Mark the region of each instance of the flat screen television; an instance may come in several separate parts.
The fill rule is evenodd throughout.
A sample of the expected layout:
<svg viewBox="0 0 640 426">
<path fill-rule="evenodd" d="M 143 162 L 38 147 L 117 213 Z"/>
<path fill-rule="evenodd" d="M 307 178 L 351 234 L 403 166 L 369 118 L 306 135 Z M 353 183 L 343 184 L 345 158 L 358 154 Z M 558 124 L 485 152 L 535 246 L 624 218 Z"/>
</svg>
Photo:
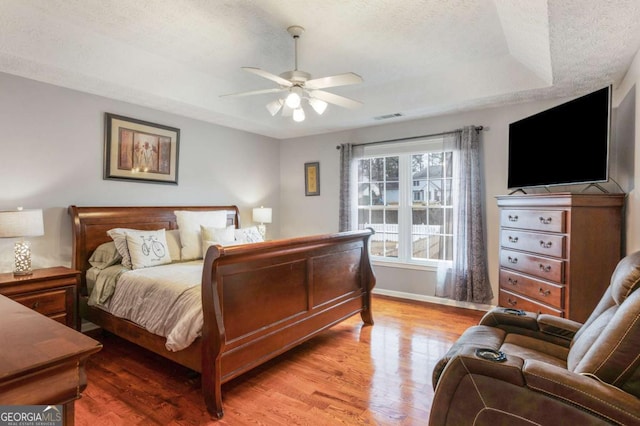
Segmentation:
<svg viewBox="0 0 640 426">
<path fill-rule="evenodd" d="M 604 182 L 608 180 L 608 157 L 611 121 L 611 86 L 594 92 L 515 122 L 509 124 L 508 185 L 509 189 L 518 189 L 534 187 Z"/>
</svg>

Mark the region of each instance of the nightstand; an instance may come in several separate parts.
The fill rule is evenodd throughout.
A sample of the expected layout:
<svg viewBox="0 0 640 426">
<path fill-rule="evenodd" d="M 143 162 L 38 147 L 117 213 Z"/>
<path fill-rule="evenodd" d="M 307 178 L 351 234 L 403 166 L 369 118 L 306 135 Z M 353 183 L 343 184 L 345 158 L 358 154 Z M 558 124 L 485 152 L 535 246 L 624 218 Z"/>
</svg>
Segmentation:
<svg viewBox="0 0 640 426">
<path fill-rule="evenodd" d="M 80 325 L 78 310 L 78 287 L 80 271 L 60 266 L 33 270 L 33 275 L 19 276 L 9 273 L 0 274 L 0 293 L 40 313 L 79 331 Z"/>
</svg>

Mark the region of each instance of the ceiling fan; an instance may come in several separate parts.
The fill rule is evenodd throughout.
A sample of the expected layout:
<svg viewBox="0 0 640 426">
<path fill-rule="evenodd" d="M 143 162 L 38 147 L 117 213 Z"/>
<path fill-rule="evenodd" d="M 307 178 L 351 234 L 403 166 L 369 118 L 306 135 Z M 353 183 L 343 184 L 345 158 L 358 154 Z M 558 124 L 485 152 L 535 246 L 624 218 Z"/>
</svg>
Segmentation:
<svg viewBox="0 0 640 426">
<path fill-rule="evenodd" d="M 282 116 L 292 116 L 294 121 L 300 122 L 305 120 L 305 113 L 302 107 L 302 101 L 306 100 L 309 104 L 318 114 L 322 114 L 330 103 L 345 108 L 356 108 L 363 106 L 361 102 L 323 90 L 322 89 L 361 83 L 363 79 L 358 75 L 352 72 L 320 78 L 312 79 L 309 73 L 298 69 L 298 39 L 305 29 L 300 26 L 291 26 L 286 29 L 293 37 L 295 45 L 295 65 L 294 70 L 284 72 L 279 75 L 273 74 L 258 68 L 250 67 L 241 67 L 246 71 L 270 80 L 278 84 L 277 88 L 258 90 L 225 95 L 220 97 L 238 97 L 271 93 L 286 92 L 286 96 L 270 102 L 265 106 L 273 117 L 282 109 Z"/>
</svg>

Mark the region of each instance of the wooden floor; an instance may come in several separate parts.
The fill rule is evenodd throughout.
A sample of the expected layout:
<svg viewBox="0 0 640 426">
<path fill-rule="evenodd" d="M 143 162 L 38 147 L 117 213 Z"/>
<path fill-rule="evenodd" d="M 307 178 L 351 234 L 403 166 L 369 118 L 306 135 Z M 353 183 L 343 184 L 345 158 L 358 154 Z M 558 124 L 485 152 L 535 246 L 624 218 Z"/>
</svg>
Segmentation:
<svg viewBox="0 0 640 426">
<path fill-rule="evenodd" d="M 104 344 L 103 350 L 90 358 L 87 365 L 88 385 L 81 399 L 76 402 L 76 425 L 84 426 L 115 425 L 342 425 L 427 425 L 433 394 L 431 374 L 436 362 L 467 327 L 477 323 L 484 312 L 374 296 L 373 307 L 375 326 L 363 326 L 359 314 L 336 326 L 310 341 L 224 385 L 223 390 L 224 418 L 214 423 L 207 414 L 200 389 L 199 375 L 112 335 L 93 335 Z"/>
</svg>

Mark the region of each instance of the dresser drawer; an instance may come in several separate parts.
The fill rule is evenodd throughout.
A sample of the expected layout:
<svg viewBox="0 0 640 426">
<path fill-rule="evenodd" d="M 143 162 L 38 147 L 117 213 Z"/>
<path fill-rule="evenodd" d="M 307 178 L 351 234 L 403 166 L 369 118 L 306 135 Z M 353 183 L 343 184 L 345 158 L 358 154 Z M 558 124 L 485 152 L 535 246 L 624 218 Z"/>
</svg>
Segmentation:
<svg viewBox="0 0 640 426">
<path fill-rule="evenodd" d="M 523 310 L 540 314 L 547 314 L 562 317 L 564 317 L 564 311 L 559 309 L 555 309 L 522 296 L 503 290 L 499 294 L 499 305 L 504 307 Z"/>
<path fill-rule="evenodd" d="M 522 250 L 539 254 L 561 258 L 565 256 L 566 237 L 563 235 L 537 233 L 518 231 L 511 229 L 501 229 L 501 243 L 502 247 L 513 249 Z"/>
<path fill-rule="evenodd" d="M 540 256 L 531 255 L 516 251 L 503 249 L 500 254 L 500 266 L 506 268 L 522 272 L 551 281 L 562 284 L 564 281 L 564 261 Z"/>
<path fill-rule="evenodd" d="M 563 233 L 565 232 L 565 211 L 557 210 L 528 210 L 509 209 L 501 211 L 501 226 L 505 227 Z"/>
<path fill-rule="evenodd" d="M 51 316 L 55 314 L 66 313 L 67 290 L 63 289 L 52 291 L 13 296 L 12 299 L 44 315 Z"/>
<path fill-rule="evenodd" d="M 499 281 L 500 289 L 520 294 L 549 305 L 554 308 L 563 309 L 564 293 L 565 287 L 561 285 L 557 285 L 519 274 L 505 269 L 501 269 L 499 275 Z"/>
</svg>

